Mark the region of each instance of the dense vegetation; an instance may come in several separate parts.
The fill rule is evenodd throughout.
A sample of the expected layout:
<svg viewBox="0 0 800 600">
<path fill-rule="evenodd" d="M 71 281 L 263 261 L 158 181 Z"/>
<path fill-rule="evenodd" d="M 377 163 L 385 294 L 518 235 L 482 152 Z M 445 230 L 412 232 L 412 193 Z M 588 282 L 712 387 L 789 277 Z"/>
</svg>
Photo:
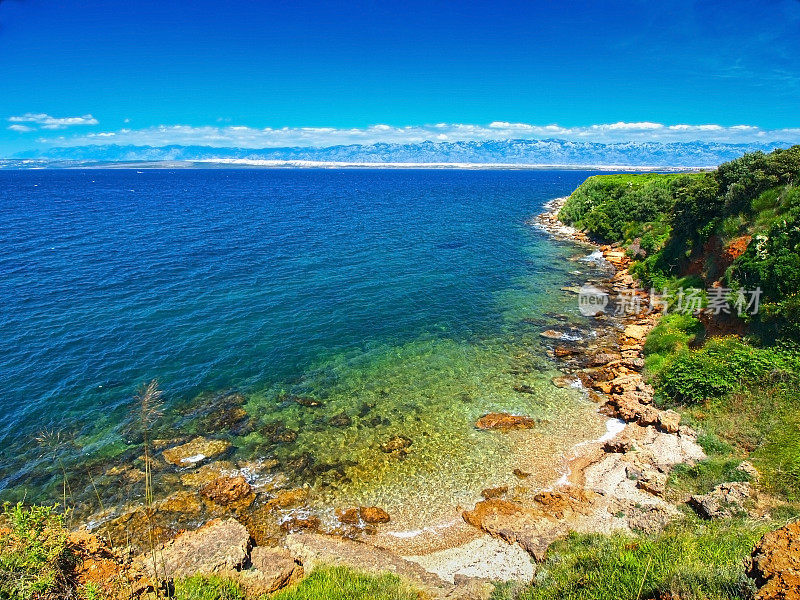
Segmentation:
<svg viewBox="0 0 800 600">
<path fill-rule="evenodd" d="M 570 196 L 559 217 L 603 242 L 620 245 L 635 260 L 631 270 L 645 286 L 674 291 L 684 287 L 722 286 L 733 300 L 737 290 L 763 290 L 757 315 L 695 314 L 667 313 L 650 333 L 645 344 L 646 374 L 657 390 L 656 402 L 681 411 L 684 420 L 697 429 L 708 459 L 694 466 L 680 466 L 671 473 L 668 494 L 677 500 L 689 493 L 705 493 L 721 482 L 749 480 L 737 467 L 746 458 L 762 473 L 756 485 L 775 500 L 771 524 L 738 518 L 713 526 L 690 517 L 655 536 L 615 537 L 575 535 L 553 546 L 551 555 L 537 577 L 537 584 L 517 598 L 639 598 L 672 597 L 706 599 L 751 597 L 741 565 L 764 526 L 777 527 L 800 514 L 800 273 L 800 145 L 787 150 L 749 154 L 707 173 L 688 175 L 617 175 L 591 177 Z"/>
<path fill-rule="evenodd" d="M 756 321 L 761 327 L 755 330 L 763 337 L 798 336 L 800 329 L 800 190 L 800 145 L 767 154 L 756 152 L 722 165 L 714 172 L 686 175 L 616 175 L 591 177 L 572 194 L 560 214 L 562 220 L 585 230 L 600 241 L 623 244 L 638 260 L 633 272 L 646 284 L 664 288 L 687 274 L 697 275 L 706 285 L 718 280 L 732 290 L 762 290 L 761 305 Z"/>
</svg>

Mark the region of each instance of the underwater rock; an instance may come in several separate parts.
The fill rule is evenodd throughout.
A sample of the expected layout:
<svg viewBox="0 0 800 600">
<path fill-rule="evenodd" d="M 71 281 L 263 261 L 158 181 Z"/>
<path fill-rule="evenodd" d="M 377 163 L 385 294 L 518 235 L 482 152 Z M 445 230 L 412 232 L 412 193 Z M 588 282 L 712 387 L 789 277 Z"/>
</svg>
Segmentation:
<svg viewBox="0 0 800 600">
<path fill-rule="evenodd" d="M 519 393 L 530 394 L 536 394 L 536 390 L 532 387 L 527 385 L 521 384 L 523 385 L 517 385 L 513 386 L 513 390 Z"/>
<path fill-rule="evenodd" d="M 484 499 L 488 499 L 497 498 L 503 495 L 508 492 L 508 486 L 501 486 L 493 488 L 488 488 L 481 491 L 481 495 Z"/>
<path fill-rule="evenodd" d="M 480 429 L 506 431 L 532 428 L 536 425 L 536 421 L 530 417 L 505 413 L 488 413 L 479 419 L 476 423 L 476 427 Z"/>
<path fill-rule="evenodd" d="M 411 439 L 402 435 L 398 435 L 391 438 L 379 446 L 382 452 L 386 453 L 401 452 L 405 452 L 413 443 Z"/>
<path fill-rule="evenodd" d="M 240 507 L 250 506 L 256 497 L 250 485 L 244 477 L 240 475 L 235 477 L 221 476 L 205 486 L 201 490 L 200 494 L 213 502 L 222 506 L 229 506 L 236 505 Z"/>
<path fill-rule="evenodd" d="M 518 468 L 515 468 L 512 472 L 515 476 L 522 479 L 527 478 L 531 476 L 531 473 L 529 472 L 524 471 Z"/>
<path fill-rule="evenodd" d="M 231 444 L 225 440 L 210 439 L 202 437 L 198 437 L 185 444 L 168 449 L 163 451 L 162 455 L 167 462 L 174 465 L 183 467 L 192 466 L 204 460 L 221 454 L 227 451 L 231 448 Z"/>
<path fill-rule="evenodd" d="M 290 396 L 289 399 L 294 402 L 304 407 L 313 408 L 318 408 L 324 405 L 321 401 L 311 397 L 301 396 Z"/>
<path fill-rule="evenodd" d="M 288 508 L 298 504 L 307 498 L 308 494 L 307 490 L 303 488 L 298 488 L 290 490 L 286 490 L 279 493 L 273 498 L 266 502 L 266 506 L 269 510 L 280 508 Z"/>
<path fill-rule="evenodd" d="M 346 413 L 342 412 L 328 419 L 328 425 L 335 427 L 347 427 L 352 424 L 352 420 Z"/>
<path fill-rule="evenodd" d="M 378 507 L 373 506 L 371 507 L 359 507 L 359 515 L 364 522 L 370 524 L 388 523 L 390 520 L 390 515 L 384 510 Z"/>
<path fill-rule="evenodd" d="M 180 475 L 180 480 L 183 485 L 190 487 L 201 487 L 210 483 L 221 476 L 235 473 L 237 469 L 230 461 L 215 461 L 201 466 L 197 469 Z"/>
<path fill-rule="evenodd" d="M 348 525 L 355 525 L 359 524 L 360 520 L 359 508 L 348 508 L 346 509 L 337 509 L 335 512 L 338 520 L 342 523 Z"/>
<path fill-rule="evenodd" d="M 300 531 L 315 531 L 320 528 L 321 522 L 319 518 L 313 515 L 303 516 L 296 516 L 296 515 L 288 518 L 281 523 L 281 529 L 286 532 L 292 533 Z"/>
</svg>

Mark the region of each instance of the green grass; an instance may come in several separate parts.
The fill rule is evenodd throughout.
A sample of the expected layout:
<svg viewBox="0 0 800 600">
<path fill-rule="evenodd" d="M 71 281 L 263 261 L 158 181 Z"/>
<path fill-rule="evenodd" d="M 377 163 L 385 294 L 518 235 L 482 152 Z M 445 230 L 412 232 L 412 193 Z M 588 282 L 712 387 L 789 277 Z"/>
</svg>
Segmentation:
<svg viewBox="0 0 800 600">
<path fill-rule="evenodd" d="M 755 542 L 769 529 L 769 525 L 733 520 L 721 523 L 709 523 L 690 519 L 672 525 L 657 535 L 633 537 L 619 534 L 610 536 L 574 534 L 552 546 L 547 559 L 538 569 L 534 585 L 516 594 L 510 586 L 499 586 L 493 600 L 632 600 L 662 597 L 671 594 L 684 600 L 731 600 L 746 597 L 752 590 L 752 584 L 744 574 L 743 561 L 750 553 Z"/>
<path fill-rule="evenodd" d="M 226 578 L 215 576 L 195 576 L 175 581 L 173 595 L 174 600 L 244 600 L 245 594 L 241 587 L 235 582 Z"/>
<path fill-rule="evenodd" d="M 281 591 L 271 596 L 269 600 L 416 600 L 420 597 L 417 592 L 408 587 L 395 575 L 387 574 L 376 576 L 359 572 L 343 567 L 321 567 L 314 570 L 311 574 L 296 585 Z"/>
<path fill-rule="evenodd" d="M 65 573 L 70 571 L 74 559 L 66 545 L 67 532 L 63 525 L 63 515 L 57 513 L 55 507 L 37 506 L 25 507 L 21 503 L 13 505 L 5 504 L 0 519 L 0 600 L 21 600 L 64 597 L 69 591 L 70 586 Z"/>
</svg>

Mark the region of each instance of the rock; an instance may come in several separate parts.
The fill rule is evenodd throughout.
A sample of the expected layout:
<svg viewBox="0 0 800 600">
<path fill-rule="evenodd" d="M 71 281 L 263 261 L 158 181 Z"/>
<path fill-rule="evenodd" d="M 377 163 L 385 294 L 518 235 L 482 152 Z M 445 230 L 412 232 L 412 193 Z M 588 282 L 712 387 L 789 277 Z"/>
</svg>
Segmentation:
<svg viewBox="0 0 800 600">
<path fill-rule="evenodd" d="M 204 460 L 221 454 L 229 450 L 231 445 L 228 441 L 209 439 L 201 437 L 197 437 L 187 443 L 163 451 L 163 457 L 169 463 L 180 467 L 192 466 Z"/>
<path fill-rule="evenodd" d="M 277 591 L 300 580 L 304 573 L 302 565 L 292 555 L 289 551 L 283 548 L 258 546 L 253 549 L 250 556 L 251 562 L 251 568 L 240 572 L 237 579 L 248 592 L 248 597 L 257 597 Z"/>
<path fill-rule="evenodd" d="M 247 481 L 242 475 L 234 477 L 222 476 L 208 484 L 201 489 L 201 495 L 222 506 L 228 506 L 237 505 L 241 507 L 249 506 L 255 498 L 255 494 Z"/>
<path fill-rule="evenodd" d="M 588 361 L 588 365 L 593 367 L 605 365 L 612 363 L 620 359 L 621 355 L 617 353 L 601 352 L 590 356 Z"/>
<path fill-rule="evenodd" d="M 760 474 L 758 470 L 748 461 L 744 461 L 737 466 L 736 470 L 745 474 L 753 481 L 758 481 L 760 478 Z"/>
<path fill-rule="evenodd" d="M 268 510 L 272 510 L 282 508 L 288 508 L 298 504 L 307 498 L 308 492 L 302 488 L 296 488 L 296 489 L 281 491 L 274 497 L 267 502 L 266 506 Z"/>
<path fill-rule="evenodd" d="M 783 527 L 768 533 L 758 542 L 754 548 L 747 573 L 748 577 L 752 578 L 759 589 L 755 596 L 755 600 L 800 600 L 800 520 Z"/>
<path fill-rule="evenodd" d="M 649 469 L 642 471 L 637 481 L 637 487 L 656 496 L 663 497 L 665 493 L 667 479 L 667 475 L 656 470 Z"/>
<path fill-rule="evenodd" d="M 689 503 L 701 517 L 708 519 L 727 518 L 745 513 L 746 511 L 744 504 L 751 496 L 752 490 L 749 483 L 735 482 L 719 484 L 709 493 L 702 495 L 695 495 L 690 498 Z"/>
<path fill-rule="evenodd" d="M 375 524 L 388 523 L 390 520 L 390 515 L 382 509 L 378 507 L 373 506 L 371 507 L 361 507 L 359 510 L 359 515 L 364 522 L 370 524 Z"/>
<path fill-rule="evenodd" d="M 540 333 L 540 336 L 549 339 L 561 339 L 563 336 L 563 334 L 555 330 L 547 330 Z"/>
<path fill-rule="evenodd" d="M 606 442 L 603 447 L 603 450 L 608 453 L 627 453 L 632 447 L 632 442 L 629 438 L 617 437 Z"/>
<path fill-rule="evenodd" d="M 359 508 L 348 508 L 346 509 L 338 509 L 335 514 L 340 522 L 347 525 L 355 525 L 359 524 L 360 520 Z"/>
<path fill-rule="evenodd" d="M 307 530 L 310 531 L 315 531 L 319 529 L 321 522 L 319 518 L 313 515 L 303 516 L 299 516 L 295 515 L 290 517 L 281 523 L 281 530 L 288 532 L 294 532 Z"/>
<path fill-rule="evenodd" d="M 519 415 L 513 415 L 506 413 L 489 413 L 480 418 L 476 423 L 476 427 L 480 429 L 506 431 L 532 428 L 536 425 L 536 421 L 532 418 Z"/>
<path fill-rule="evenodd" d="M 518 468 L 515 468 L 512 472 L 515 476 L 522 479 L 530 477 L 531 473 L 529 472 L 524 471 Z"/>
<path fill-rule="evenodd" d="M 348 427 L 352 424 L 352 420 L 346 413 L 342 412 L 334 416 L 329 419 L 328 424 L 334 427 Z"/>
<path fill-rule="evenodd" d="M 190 487 L 202 487 L 210 483 L 220 477 L 226 475 L 232 475 L 238 472 L 234 464 L 228 461 L 215 461 L 201 466 L 197 469 L 184 473 L 180 476 L 180 480 L 183 485 Z"/>
<path fill-rule="evenodd" d="M 467 523 L 494 536 L 519 545 L 538 561 L 544 560 L 548 545 L 567 531 L 567 525 L 542 511 L 537 511 L 507 500 L 491 499 L 477 503 L 473 511 L 465 511 L 462 516 Z"/>
<path fill-rule="evenodd" d="M 554 347 L 553 352 L 556 357 L 561 358 L 570 356 L 578 354 L 579 350 L 575 348 L 563 345 L 559 345 Z"/>
<path fill-rule="evenodd" d="M 629 338 L 639 341 L 643 340 L 646 336 L 649 328 L 641 325 L 632 324 L 627 326 L 624 331 L 624 335 Z"/>
<path fill-rule="evenodd" d="M 311 397 L 295 396 L 291 396 L 291 400 L 296 403 L 304 407 L 313 408 L 323 407 L 323 402 Z"/>
<path fill-rule="evenodd" d="M 184 533 L 163 545 L 156 552 L 158 577 L 165 578 L 187 577 L 200 574 L 204 575 L 232 573 L 247 561 L 250 538 L 245 527 L 234 519 L 211 521 L 198 530 Z M 134 559 L 134 565 L 145 571 L 153 578 L 154 574 L 151 553 L 146 552 Z"/>
<path fill-rule="evenodd" d="M 393 452 L 404 453 L 413 444 L 412 440 L 405 436 L 399 435 L 393 437 L 380 445 L 381 451 L 385 453 L 395 453 Z"/>
<path fill-rule="evenodd" d="M 680 414 L 672 410 L 660 411 L 658 415 L 656 425 L 659 429 L 667 433 L 676 433 L 679 431 L 681 418 Z"/>
<path fill-rule="evenodd" d="M 493 488 L 488 488 L 481 491 L 481 496 L 485 499 L 497 498 L 503 495 L 508 492 L 508 486 L 500 486 Z"/>
</svg>

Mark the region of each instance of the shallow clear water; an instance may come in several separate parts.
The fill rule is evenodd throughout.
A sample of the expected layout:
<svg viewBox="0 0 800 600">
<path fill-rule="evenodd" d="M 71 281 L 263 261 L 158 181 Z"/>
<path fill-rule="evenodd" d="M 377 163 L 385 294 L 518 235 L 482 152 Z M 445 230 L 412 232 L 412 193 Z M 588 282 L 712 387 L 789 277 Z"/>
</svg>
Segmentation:
<svg viewBox="0 0 800 600">
<path fill-rule="evenodd" d="M 44 428 L 62 429 L 70 440 L 66 460 L 72 467 L 118 460 L 137 452 L 129 426 L 131 399 L 137 384 L 158 377 L 168 403 L 159 433 L 164 437 L 204 433 L 232 440 L 235 461 L 275 458 L 317 490 L 319 503 L 374 502 L 399 508 L 411 489 L 432 489 L 455 504 L 468 502 L 489 478 L 504 479 L 520 463 L 553 476 L 560 464 L 552 458 L 579 438 L 602 432 L 603 424 L 577 390 L 560 390 L 549 382 L 555 374 L 537 335 L 561 312 L 580 322 L 572 300 L 562 289 L 592 265 L 570 261 L 577 249 L 553 241 L 525 223 L 547 200 L 567 194 L 592 173 L 562 171 L 196 170 L 83 170 L 79 171 L 0 171 L 0 390 L 0 493 L 9 497 L 56 495 L 60 489 L 33 437 Z M 229 390 L 238 393 L 250 425 L 237 431 L 211 430 L 192 417 Z M 475 430 L 474 421 L 490 410 L 520 413 L 543 419 L 536 431 L 503 435 Z M 404 456 L 382 452 L 379 446 L 398 434 L 413 441 Z M 302 406 L 294 397 L 313 398 L 320 406 Z"/>
</svg>

